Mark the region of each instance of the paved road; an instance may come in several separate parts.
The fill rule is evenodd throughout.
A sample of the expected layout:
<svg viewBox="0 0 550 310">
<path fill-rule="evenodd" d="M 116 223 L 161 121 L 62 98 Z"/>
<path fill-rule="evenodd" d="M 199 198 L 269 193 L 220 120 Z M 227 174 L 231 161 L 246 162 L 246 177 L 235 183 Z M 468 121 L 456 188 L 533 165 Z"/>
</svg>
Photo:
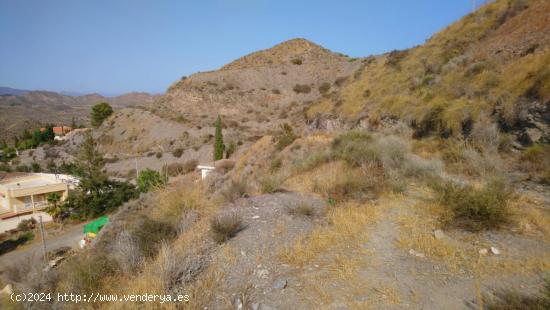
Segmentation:
<svg viewBox="0 0 550 310">
<path fill-rule="evenodd" d="M 65 231 L 57 235 L 51 236 L 46 238 L 46 245 L 48 251 L 56 249 L 61 247 L 68 246 L 74 247 L 78 246 L 78 242 L 83 236 L 83 232 L 82 234 L 83 226 L 87 223 L 81 223 L 76 225 L 65 228 Z M 13 251 L 0 256 L 0 270 L 18 261 L 20 261 L 32 255 L 39 257 L 42 257 L 42 245 L 39 233 L 35 233 L 35 239 L 31 245 L 21 247 Z"/>
</svg>

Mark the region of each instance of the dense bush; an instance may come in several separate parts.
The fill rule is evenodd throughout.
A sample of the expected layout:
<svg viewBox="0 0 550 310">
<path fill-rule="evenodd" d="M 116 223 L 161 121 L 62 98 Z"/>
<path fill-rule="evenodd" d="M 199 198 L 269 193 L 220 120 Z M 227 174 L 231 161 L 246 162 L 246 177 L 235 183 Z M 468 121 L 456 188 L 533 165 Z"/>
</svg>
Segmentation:
<svg viewBox="0 0 550 310">
<path fill-rule="evenodd" d="M 147 168 L 141 171 L 140 170 L 137 181 L 138 189 L 141 192 L 147 192 L 156 188 L 161 187 L 164 183 L 162 178 L 159 172 Z"/>
<path fill-rule="evenodd" d="M 84 220 L 88 218 L 92 218 L 114 210 L 125 202 L 138 196 L 138 192 L 132 184 L 124 182 L 109 181 L 103 184 L 99 192 L 95 193 L 89 193 L 77 191 L 70 193 L 68 199 L 66 199 L 60 207 L 63 213 L 67 213 L 73 218 Z"/>
<path fill-rule="evenodd" d="M 508 204 L 513 194 L 511 190 L 503 180 L 499 179 L 493 179 L 481 188 L 476 188 L 470 185 L 459 184 L 451 181 L 433 183 L 432 186 L 435 190 L 437 194 L 437 200 L 442 204 L 449 208 L 451 214 L 450 218 L 445 220 L 447 224 L 456 225 L 474 231 L 497 228 L 511 221 L 511 212 Z"/>
<path fill-rule="evenodd" d="M 102 124 L 104 120 L 110 116 L 113 112 L 112 108 L 109 104 L 105 102 L 102 102 L 97 104 L 92 107 L 91 116 L 91 122 L 92 126 L 97 127 L 98 127 Z"/>
<path fill-rule="evenodd" d="M 18 233 L 14 236 L 16 237 L 9 238 L 0 242 L 0 255 L 4 254 L 11 251 L 15 249 L 19 246 L 24 244 L 34 238 L 34 233 L 31 231 L 24 231 L 19 233 Z"/>
</svg>

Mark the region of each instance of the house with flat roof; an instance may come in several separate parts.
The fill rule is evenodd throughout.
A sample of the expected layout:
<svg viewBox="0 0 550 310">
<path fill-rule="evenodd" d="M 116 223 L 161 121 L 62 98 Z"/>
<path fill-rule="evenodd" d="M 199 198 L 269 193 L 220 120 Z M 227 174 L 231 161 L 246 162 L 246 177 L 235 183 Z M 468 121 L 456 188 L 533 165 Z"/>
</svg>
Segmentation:
<svg viewBox="0 0 550 310">
<path fill-rule="evenodd" d="M 45 209 L 48 205 L 47 196 L 52 193 L 58 193 L 62 201 L 67 198 L 69 190 L 77 184 L 78 180 L 70 176 L 58 174 L 36 173 L 0 173 L 0 218 L 7 218 L 23 214 L 32 213 L 39 210 Z"/>
</svg>

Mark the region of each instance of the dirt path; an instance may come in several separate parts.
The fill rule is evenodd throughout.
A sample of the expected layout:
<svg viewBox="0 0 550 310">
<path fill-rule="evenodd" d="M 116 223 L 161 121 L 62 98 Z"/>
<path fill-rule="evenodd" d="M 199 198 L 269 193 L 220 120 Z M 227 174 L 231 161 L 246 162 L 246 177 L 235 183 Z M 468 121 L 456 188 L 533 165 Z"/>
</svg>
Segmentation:
<svg viewBox="0 0 550 310">
<path fill-rule="evenodd" d="M 78 245 L 78 241 L 82 238 L 83 234 L 82 232 L 83 226 L 87 223 L 82 223 L 66 228 L 66 230 L 58 234 L 46 238 L 46 245 L 48 251 L 67 246 L 74 247 Z M 14 262 L 20 261 L 29 257 L 42 255 L 42 246 L 39 234 L 35 234 L 35 239 L 33 243 L 29 245 L 21 247 L 13 251 L 0 256 L 0 271 Z"/>
</svg>

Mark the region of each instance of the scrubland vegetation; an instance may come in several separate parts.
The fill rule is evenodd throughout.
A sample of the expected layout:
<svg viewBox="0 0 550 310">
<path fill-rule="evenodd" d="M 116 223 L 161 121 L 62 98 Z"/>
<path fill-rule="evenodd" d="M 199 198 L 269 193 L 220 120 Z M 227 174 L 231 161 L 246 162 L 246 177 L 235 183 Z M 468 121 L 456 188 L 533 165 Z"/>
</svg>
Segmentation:
<svg viewBox="0 0 550 310">
<path fill-rule="evenodd" d="M 321 97 L 304 111 L 306 124 L 282 120 L 265 135 L 252 138 L 235 154 L 237 142 L 225 144 L 221 129 L 226 127 L 219 115 L 212 130 L 201 138 L 213 149 L 216 169 L 204 181 L 192 172 L 200 161 L 191 159 L 165 166 L 168 176 L 179 176 L 173 184 L 165 184 L 166 175 L 152 170 L 142 170 L 137 180 L 139 199 L 133 186 L 109 184 L 101 171 L 104 161 L 90 144 L 83 149 L 87 159 L 75 168 L 88 167 L 79 200 L 68 200 L 91 204 L 90 211 L 71 211 L 84 217 L 112 211 L 131 197 L 115 214 L 92 248 L 79 252 L 49 272 L 34 270 L 31 264 L 14 265 L 7 277 L 22 290 L 32 287 L 54 291 L 128 293 L 186 293 L 191 299 L 185 306 L 192 309 L 250 307 L 257 301 L 299 308 L 399 308 L 412 305 L 427 308 L 452 308 L 460 302 L 479 309 L 547 309 L 550 297 L 548 283 L 541 294 L 502 289 L 494 283 L 519 287 L 537 287 L 550 268 L 550 218 L 547 193 L 550 176 L 550 148 L 543 138 L 536 144 L 518 133 L 527 102 L 540 102 L 549 98 L 548 49 L 521 45 L 520 57 L 506 45 L 497 54 L 484 40 L 490 36 L 501 38 L 499 27 L 534 4 L 545 8 L 543 1 L 494 1 L 431 38 L 426 44 L 406 51 L 395 51 L 382 56 L 345 61 L 362 65 L 354 74 L 314 85 L 294 83 L 287 91 L 270 88 L 269 96 L 293 92 L 301 97 L 318 91 Z M 223 68 L 234 70 L 278 62 L 293 68 L 309 66 L 309 60 L 270 53 L 267 60 L 254 53 Z M 191 151 L 175 145 L 172 152 L 174 158 L 185 156 Z M 82 194 L 111 192 L 108 202 Z M 190 83 L 187 78 L 170 87 L 174 92 Z M 119 308 L 112 304 L 100 304 L 95 307 Z M 339 117 L 323 119 L 323 114 Z M 139 305 L 154 309 L 159 305 Z M 205 87 L 217 86 L 211 80 Z M 227 92 L 236 87 L 225 85 Z"/>
</svg>

